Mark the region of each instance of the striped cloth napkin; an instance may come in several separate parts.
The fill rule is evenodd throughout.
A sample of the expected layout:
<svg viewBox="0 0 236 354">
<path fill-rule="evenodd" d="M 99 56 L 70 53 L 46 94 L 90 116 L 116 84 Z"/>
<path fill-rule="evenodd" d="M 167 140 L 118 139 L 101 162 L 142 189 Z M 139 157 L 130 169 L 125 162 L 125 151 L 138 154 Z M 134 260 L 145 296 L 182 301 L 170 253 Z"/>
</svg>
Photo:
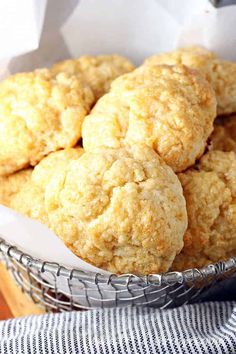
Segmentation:
<svg viewBox="0 0 236 354">
<path fill-rule="evenodd" d="M 208 302 L 200 304 L 188 305 L 174 309 L 162 310 L 150 308 L 122 308 L 94 310 L 79 312 L 71 312 L 28 317 L 0 322 L 0 354 L 42 354 L 97 353 L 101 354 L 116 353 L 124 354 L 129 353 L 151 354 L 162 353 L 170 354 L 189 353 L 200 354 L 236 353 L 236 302 L 230 301 L 226 302 Z"/>
</svg>

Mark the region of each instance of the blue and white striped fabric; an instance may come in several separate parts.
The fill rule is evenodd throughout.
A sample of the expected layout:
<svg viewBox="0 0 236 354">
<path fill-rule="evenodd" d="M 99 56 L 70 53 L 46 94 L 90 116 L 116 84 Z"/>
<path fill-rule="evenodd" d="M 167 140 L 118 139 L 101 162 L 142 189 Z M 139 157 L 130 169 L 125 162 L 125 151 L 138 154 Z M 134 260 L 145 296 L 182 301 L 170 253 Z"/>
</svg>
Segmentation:
<svg viewBox="0 0 236 354">
<path fill-rule="evenodd" d="M 236 302 L 209 302 L 205 303 L 185 306 L 180 308 L 167 310 L 161 310 L 149 308 L 123 308 L 54 314 L 39 316 L 32 316 L 24 318 L 0 322 L 0 354 L 39 354 L 100 353 L 136 353 L 165 353 L 169 354 L 188 353 L 200 354 L 236 353 Z"/>
</svg>

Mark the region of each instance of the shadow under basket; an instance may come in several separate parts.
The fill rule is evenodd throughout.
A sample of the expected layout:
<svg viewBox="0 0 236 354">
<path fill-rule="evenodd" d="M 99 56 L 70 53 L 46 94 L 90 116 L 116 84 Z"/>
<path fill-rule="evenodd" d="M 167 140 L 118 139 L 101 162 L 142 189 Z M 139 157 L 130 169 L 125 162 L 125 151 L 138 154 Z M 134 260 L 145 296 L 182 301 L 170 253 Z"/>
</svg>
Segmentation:
<svg viewBox="0 0 236 354">
<path fill-rule="evenodd" d="M 180 272 L 169 272 L 161 274 L 151 274 L 140 277 L 132 274 L 114 275 L 104 275 L 97 273 L 84 272 L 78 269 L 70 269 L 55 263 L 39 260 L 21 251 L 16 247 L 5 242 L 4 239 L 0 238 L 0 259 L 4 264 L 24 293 L 28 294 L 33 301 L 44 308 L 47 311 L 63 311 L 81 309 L 114 307 L 129 306 L 148 306 L 160 308 L 173 308 L 184 304 L 223 298 L 228 289 L 232 289 L 232 283 L 236 289 L 236 257 L 223 262 L 219 262 L 215 264 L 209 265 L 201 269 L 191 269 Z"/>
</svg>

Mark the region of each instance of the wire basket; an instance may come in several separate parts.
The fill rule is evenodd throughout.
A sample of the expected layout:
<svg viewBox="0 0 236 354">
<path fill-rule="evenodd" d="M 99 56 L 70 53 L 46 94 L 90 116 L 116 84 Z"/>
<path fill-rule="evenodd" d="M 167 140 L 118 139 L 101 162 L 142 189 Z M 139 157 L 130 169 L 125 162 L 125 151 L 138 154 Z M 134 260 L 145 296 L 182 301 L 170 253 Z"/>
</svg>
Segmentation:
<svg viewBox="0 0 236 354">
<path fill-rule="evenodd" d="M 201 269 L 192 269 L 181 272 L 171 272 L 160 274 L 152 274 L 140 277 L 132 274 L 116 275 L 104 275 L 86 272 L 76 269 L 69 269 L 56 263 L 42 261 L 24 253 L 17 248 L 9 244 L 0 237 L 0 259 L 5 265 L 10 272 L 17 284 L 21 287 L 22 291 L 29 295 L 33 301 L 46 309 L 46 311 L 64 311 L 68 310 L 128 306 L 149 306 L 161 308 L 165 308 L 174 307 L 189 303 L 200 301 L 209 290 L 213 290 L 223 284 L 228 279 L 236 276 L 236 257 L 226 261 L 207 266 Z"/>
</svg>

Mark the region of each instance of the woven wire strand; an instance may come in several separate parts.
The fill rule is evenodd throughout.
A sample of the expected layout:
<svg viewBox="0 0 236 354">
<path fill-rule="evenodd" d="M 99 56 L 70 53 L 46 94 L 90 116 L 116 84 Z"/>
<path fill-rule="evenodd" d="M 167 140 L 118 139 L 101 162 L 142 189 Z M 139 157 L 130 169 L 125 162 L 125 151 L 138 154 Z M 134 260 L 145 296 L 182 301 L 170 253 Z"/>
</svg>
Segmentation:
<svg viewBox="0 0 236 354">
<path fill-rule="evenodd" d="M 225 279 L 236 275 L 236 258 L 231 258 L 226 261 L 207 266 L 201 269 L 192 269 L 181 272 L 169 272 L 162 274 L 152 274 L 140 277 L 132 274 L 112 275 L 97 274 L 83 271 L 76 269 L 69 269 L 56 263 L 48 262 L 44 262 L 24 253 L 17 248 L 9 244 L 0 237 L 0 259 L 4 264 L 22 290 L 36 303 L 48 311 L 65 311 L 79 309 L 114 307 L 127 306 L 151 306 L 161 308 L 166 308 L 179 306 L 184 304 L 198 301 L 200 295 Z"/>
</svg>

